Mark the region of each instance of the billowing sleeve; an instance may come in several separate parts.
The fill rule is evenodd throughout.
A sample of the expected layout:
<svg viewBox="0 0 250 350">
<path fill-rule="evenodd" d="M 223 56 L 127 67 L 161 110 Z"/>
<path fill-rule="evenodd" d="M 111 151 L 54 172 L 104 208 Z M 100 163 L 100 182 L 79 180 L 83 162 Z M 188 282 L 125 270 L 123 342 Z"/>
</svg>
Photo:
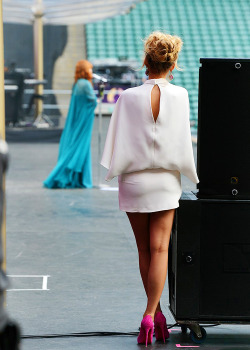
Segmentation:
<svg viewBox="0 0 250 350">
<path fill-rule="evenodd" d="M 187 177 L 194 183 L 199 183 L 199 181 L 196 170 L 194 156 L 193 152 L 192 139 L 190 125 L 190 110 L 188 93 L 185 89 L 184 110 L 184 120 L 181 139 L 182 145 L 183 146 L 179 148 L 183 150 L 182 151 L 180 156 L 181 160 L 180 165 L 181 163 L 181 173 Z"/>
<path fill-rule="evenodd" d="M 101 161 L 101 165 L 108 169 L 111 169 L 112 160 L 115 149 L 115 146 L 117 134 L 117 127 L 119 115 L 120 106 L 121 102 L 121 96 L 120 96 L 116 103 L 111 117 L 109 126 L 106 138 L 105 144 Z M 113 177 L 109 178 L 106 178 L 106 180 L 111 180 Z"/>
<path fill-rule="evenodd" d="M 144 109 L 143 110 L 138 109 L 138 100 L 133 90 L 131 95 L 131 90 L 127 88 L 120 96 L 115 106 L 110 122 L 105 144 L 101 163 L 108 171 L 105 180 L 108 181 L 121 174 L 141 170 L 148 168 L 149 163 L 148 150 L 146 139 L 146 134 L 144 129 L 142 126 L 142 117 Z M 136 114 L 140 114 L 140 118 L 136 118 Z M 143 101 L 140 105 L 144 106 Z"/>
<path fill-rule="evenodd" d="M 88 80 L 85 88 L 85 93 L 87 97 L 88 101 L 91 101 L 93 104 L 97 105 L 97 98 L 95 94 L 94 90 L 90 82 Z"/>
<path fill-rule="evenodd" d="M 79 95 L 85 95 L 88 101 L 89 102 L 96 106 L 97 104 L 97 99 L 93 88 L 90 82 L 84 79 L 79 79 L 77 83 L 77 87 L 76 94 Z"/>
</svg>

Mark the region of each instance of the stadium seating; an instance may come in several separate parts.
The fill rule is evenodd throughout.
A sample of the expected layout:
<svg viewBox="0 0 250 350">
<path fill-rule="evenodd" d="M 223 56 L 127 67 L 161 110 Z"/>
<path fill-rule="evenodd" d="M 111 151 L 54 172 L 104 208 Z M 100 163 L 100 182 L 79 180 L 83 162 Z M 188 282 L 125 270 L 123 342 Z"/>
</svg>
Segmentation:
<svg viewBox="0 0 250 350">
<path fill-rule="evenodd" d="M 200 57 L 250 57 L 249 33 L 250 27 L 249 15 L 250 11 L 250 0 L 244 0 L 148 0 L 140 3 L 129 14 L 117 16 L 107 20 L 86 25 L 87 56 L 90 61 L 97 58 L 124 57 L 138 60 L 138 68 L 140 66 L 143 55 L 143 40 L 151 31 L 158 30 L 178 35 L 183 39 L 184 45 L 178 64 L 184 71 L 174 71 L 174 84 L 184 86 L 189 92 L 192 126 L 194 130 L 197 126 L 198 92 L 198 81 L 199 61 Z"/>
</svg>

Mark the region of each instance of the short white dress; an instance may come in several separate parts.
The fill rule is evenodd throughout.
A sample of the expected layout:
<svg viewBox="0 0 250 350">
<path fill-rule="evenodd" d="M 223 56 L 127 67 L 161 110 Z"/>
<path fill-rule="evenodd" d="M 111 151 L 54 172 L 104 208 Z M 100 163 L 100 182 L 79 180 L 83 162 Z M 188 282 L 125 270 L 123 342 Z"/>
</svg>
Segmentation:
<svg viewBox="0 0 250 350">
<path fill-rule="evenodd" d="M 173 209 L 179 207 L 179 201 L 182 192 L 181 183 L 181 176 L 179 171 L 160 169 L 149 169 L 120 175 L 118 176 L 119 188 L 119 204 L 120 210 L 128 212 L 139 212 L 143 213 L 160 211 Z"/>
<path fill-rule="evenodd" d="M 111 119 L 106 139 L 101 164 L 109 170 L 105 179 L 109 181 L 118 175 L 119 187 L 119 198 L 120 210 L 128 212 L 154 212 L 172 209 L 179 207 L 179 201 L 182 192 L 181 183 L 181 173 L 195 183 L 199 182 L 195 166 L 192 144 L 189 115 L 189 104 L 188 93 L 186 89 L 170 84 L 165 78 L 147 80 L 143 85 L 125 90 L 119 98 L 116 104 Z M 159 114 L 155 122 L 151 106 L 151 93 L 154 85 L 158 85 L 161 92 Z"/>
</svg>

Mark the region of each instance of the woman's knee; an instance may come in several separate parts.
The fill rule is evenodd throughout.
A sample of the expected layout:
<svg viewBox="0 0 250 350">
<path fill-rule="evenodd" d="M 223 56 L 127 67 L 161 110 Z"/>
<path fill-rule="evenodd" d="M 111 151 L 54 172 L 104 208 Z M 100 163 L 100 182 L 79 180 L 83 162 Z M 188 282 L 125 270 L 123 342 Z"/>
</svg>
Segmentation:
<svg viewBox="0 0 250 350">
<path fill-rule="evenodd" d="M 156 253 L 168 253 L 169 242 L 171 233 L 173 220 L 173 216 L 174 212 L 171 210 L 172 211 L 167 211 L 158 213 L 158 212 L 151 216 L 150 227 L 150 248 L 151 254 Z"/>
<path fill-rule="evenodd" d="M 162 254 L 160 253 L 166 254 L 168 253 L 169 243 L 171 233 L 171 229 L 167 228 L 169 229 L 161 230 L 159 229 L 152 233 L 150 237 L 150 253 L 153 254 Z"/>
<path fill-rule="evenodd" d="M 165 244 L 153 245 L 150 247 L 150 253 L 151 255 L 158 254 L 166 254 L 167 256 L 168 252 L 168 244 L 164 243 Z"/>
</svg>

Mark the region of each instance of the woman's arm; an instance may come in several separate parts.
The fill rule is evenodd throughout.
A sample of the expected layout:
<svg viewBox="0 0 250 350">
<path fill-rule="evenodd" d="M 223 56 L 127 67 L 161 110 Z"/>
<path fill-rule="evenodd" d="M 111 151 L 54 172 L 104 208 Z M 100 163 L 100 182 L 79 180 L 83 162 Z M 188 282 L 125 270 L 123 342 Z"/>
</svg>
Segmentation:
<svg viewBox="0 0 250 350">
<path fill-rule="evenodd" d="M 85 96 L 89 102 L 93 102 L 93 103 L 97 104 L 97 98 L 94 92 L 94 90 L 90 82 L 84 79 L 81 79 L 77 81 L 77 87 L 76 94 L 79 95 L 85 95 Z"/>
</svg>

